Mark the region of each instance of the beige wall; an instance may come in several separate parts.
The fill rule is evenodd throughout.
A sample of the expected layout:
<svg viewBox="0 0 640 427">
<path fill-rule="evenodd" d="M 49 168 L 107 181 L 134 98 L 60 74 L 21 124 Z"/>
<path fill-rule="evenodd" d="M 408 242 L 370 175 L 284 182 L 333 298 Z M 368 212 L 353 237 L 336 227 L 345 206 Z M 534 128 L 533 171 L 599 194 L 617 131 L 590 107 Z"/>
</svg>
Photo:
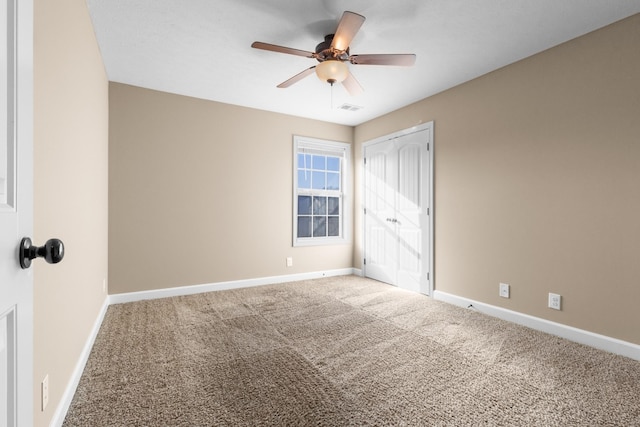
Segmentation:
<svg viewBox="0 0 640 427">
<path fill-rule="evenodd" d="M 640 344 L 637 303 L 640 299 L 640 82 L 640 14 L 629 18 L 357 127 L 355 134 L 357 165 L 363 141 L 434 119 L 435 134 L 435 283 L 438 290 Z M 563 295 L 562 312 L 546 308 L 548 291 Z M 498 282 L 511 283 L 511 299 L 498 298 Z M 356 235 L 355 261 L 361 259 L 361 235 Z"/>
<path fill-rule="evenodd" d="M 102 289 L 103 279 L 107 277 L 108 83 L 84 0 L 35 0 L 34 101 L 34 243 L 42 244 L 51 237 L 59 237 L 65 244 L 65 258 L 60 264 L 50 265 L 40 261 L 34 262 L 35 289 L 34 306 L 34 422 L 36 426 L 48 426 L 66 388 L 106 296 Z M 40 412 L 40 382 L 48 373 L 50 382 L 50 400 L 46 411 Z"/>
<path fill-rule="evenodd" d="M 354 128 L 159 92 L 115 83 L 110 83 L 110 109 L 109 262 L 110 294 L 345 268 L 352 267 L 352 245 L 292 248 L 292 139 L 294 134 L 351 143 Z M 287 256 L 293 257 L 293 267 L 286 267 Z"/>
</svg>

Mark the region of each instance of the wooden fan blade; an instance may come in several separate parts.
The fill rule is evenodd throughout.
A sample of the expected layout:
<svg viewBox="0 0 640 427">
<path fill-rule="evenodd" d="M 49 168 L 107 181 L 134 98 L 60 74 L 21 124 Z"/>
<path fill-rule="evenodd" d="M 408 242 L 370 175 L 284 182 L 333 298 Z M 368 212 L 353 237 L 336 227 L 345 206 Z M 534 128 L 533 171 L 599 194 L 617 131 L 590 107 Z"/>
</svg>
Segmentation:
<svg viewBox="0 0 640 427">
<path fill-rule="evenodd" d="M 405 66 L 411 66 L 415 64 L 416 56 L 415 54 L 367 54 L 363 55 L 354 55 L 350 56 L 350 61 L 352 64 L 363 65 L 382 65 Z"/>
<path fill-rule="evenodd" d="M 313 73 L 316 66 L 313 66 L 299 73 L 287 80 L 283 82 L 276 87 L 280 88 L 286 88 L 290 86 L 299 81 L 308 75 Z"/>
<path fill-rule="evenodd" d="M 351 96 L 355 96 L 361 94 L 364 90 L 360 84 L 350 72 L 349 73 L 347 77 L 342 83 L 345 88 L 349 93 Z"/>
<path fill-rule="evenodd" d="M 291 48 L 281 46 L 257 41 L 252 43 L 251 47 L 254 48 L 270 51 L 277 52 L 294 55 L 301 56 L 309 58 L 313 58 L 315 54 L 312 52 Z"/>
<path fill-rule="evenodd" d="M 342 51 L 346 51 L 354 37 L 364 22 L 366 18 L 363 16 L 353 12 L 345 11 L 342 16 L 337 28 L 332 42 L 331 47 Z"/>
</svg>

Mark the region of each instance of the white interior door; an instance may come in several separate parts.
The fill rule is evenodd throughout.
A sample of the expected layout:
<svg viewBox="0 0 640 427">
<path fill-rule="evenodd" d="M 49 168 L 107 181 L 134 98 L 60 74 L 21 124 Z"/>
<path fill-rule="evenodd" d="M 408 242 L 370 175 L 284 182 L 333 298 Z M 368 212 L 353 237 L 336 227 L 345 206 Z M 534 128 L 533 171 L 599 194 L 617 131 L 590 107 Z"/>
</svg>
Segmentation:
<svg viewBox="0 0 640 427">
<path fill-rule="evenodd" d="M 31 0 L 8 0 L 0 5 L 0 191 L 0 427 L 11 426 L 28 426 L 33 424 L 32 398 L 33 328 L 33 292 L 31 270 L 21 270 L 18 259 L 18 248 L 22 237 L 32 235 L 32 192 L 33 76 L 32 72 L 33 64 L 33 13 Z"/>
<path fill-rule="evenodd" d="M 432 123 L 405 131 L 376 140 L 364 145 L 365 168 L 364 188 L 365 210 L 364 220 L 365 226 L 365 276 L 398 286 L 402 288 L 426 294 L 430 294 L 431 249 L 432 245 L 430 212 L 431 200 L 431 171 Z"/>
</svg>

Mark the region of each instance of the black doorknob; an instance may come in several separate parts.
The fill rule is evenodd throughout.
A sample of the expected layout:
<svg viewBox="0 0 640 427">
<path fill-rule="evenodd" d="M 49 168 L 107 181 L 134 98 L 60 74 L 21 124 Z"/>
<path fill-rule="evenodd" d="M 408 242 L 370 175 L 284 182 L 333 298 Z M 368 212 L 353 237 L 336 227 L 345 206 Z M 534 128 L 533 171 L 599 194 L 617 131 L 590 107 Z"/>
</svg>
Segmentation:
<svg viewBox="0 0 640 427">
<path fill-rule="evenodd" d="M 64 256 L 64 245 L 62 241 L 56 238 L 50 239 L 42 247 L 33 246 L 30 238 L 26 237 L 22 239 L 19 250 L 19 259 L 22 270 L 30 267 L 32 260 L 38 257 L 44 258 L 47 263 L 54 264 L 60 262 Z"/>
</svg>

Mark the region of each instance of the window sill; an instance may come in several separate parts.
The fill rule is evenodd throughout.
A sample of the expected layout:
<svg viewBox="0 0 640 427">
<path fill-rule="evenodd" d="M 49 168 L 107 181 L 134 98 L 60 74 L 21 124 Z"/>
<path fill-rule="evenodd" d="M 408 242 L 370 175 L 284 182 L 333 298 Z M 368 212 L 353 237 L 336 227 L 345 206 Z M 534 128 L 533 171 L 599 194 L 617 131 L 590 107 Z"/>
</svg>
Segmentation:
<svg viewBox="0 0 640 427">
<path fill-rule="evenodd" d="M 294 240 L 293 245 L 295 247 L 317 246 L 340 245 L 344 245 L 349 243 L 346 238 L 302 238 Z"/>
</svg>

